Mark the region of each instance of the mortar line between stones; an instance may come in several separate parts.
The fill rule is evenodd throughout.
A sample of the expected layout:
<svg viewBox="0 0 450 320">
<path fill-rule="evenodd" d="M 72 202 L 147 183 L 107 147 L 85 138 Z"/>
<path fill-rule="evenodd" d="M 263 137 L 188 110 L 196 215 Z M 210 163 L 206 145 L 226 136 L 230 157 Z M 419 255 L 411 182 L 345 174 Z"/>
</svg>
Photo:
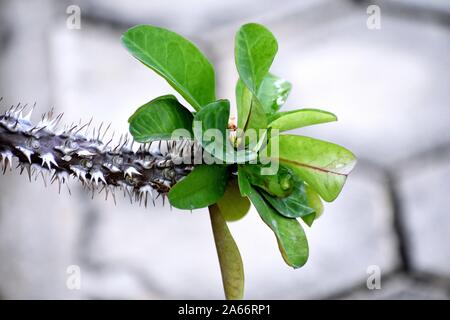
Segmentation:
<svg viewBox="0 0 450 320">
<path fill-rule="evenodd" d="M 384 176 L 385 182 L 385 186 L 384 186 L 389 198 L 389 204 L 391 208 L 393 222 L 392 229 L 393 227 L 393 232 L 397 240 L 397 251 L 400 257 L 400 265 L 398 270 L 409 274 L 411 270 L 411 260 L 410 249 L 406 225 L 404 221 L 404 216 L 403 207 L 397 186 L 396 180 L 399 176 L 395 174 L 394 169 L 388 168 L 363 157 L 358 160 L 358 166 L 362 166 L 372 170 L 377 171 Z"/>
<path fill-rule="evenodd" d="M 320 299 L 327 300 L 334 300 L 345 299 L 345 298 L 350 296 L 355 293 L 357 293 L 363 290 L 368 290 L 365 282 L 359 283 L 358 281 L 358 283 L 337 291 L 326 296 L 320 298 Z M 388 282 L 393 279 L 404 274 L 402 271 L 398 270 L 393 270 L 382 276 L 382 286 L 383 288 L 383 283 Z"/>
<path fill-rule="evenodd" d="M 400 258 L 400 270 L 408 274 L 411 272 L 411 260 L 410 251 L 406 226 L 404 222 L 404 217 L 403 208 L 397 187 L 395 179 L 395 175 L 389 170 L 385 170 L 386 184 L 386 189 L 389 195 L 390 199 L 391 208 L 393 216 L 393 226 L 394 232 L 397 238 L 397 248 Z"/>
</svg>

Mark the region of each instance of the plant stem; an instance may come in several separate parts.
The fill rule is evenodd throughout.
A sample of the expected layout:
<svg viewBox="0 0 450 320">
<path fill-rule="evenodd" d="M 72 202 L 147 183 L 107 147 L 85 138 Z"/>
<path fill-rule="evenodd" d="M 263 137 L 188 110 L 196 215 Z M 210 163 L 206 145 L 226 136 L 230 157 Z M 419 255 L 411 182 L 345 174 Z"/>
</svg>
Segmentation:
<svg viewBox="0 0 450 320">
<path fill-rule="evenodd" d="M 230 232 L 218 206 L 215 204 L 210 206 L 209 205 L 210 218 L 220 266 L 225 296 L 227 300 L 237 300 L 243 298 L 244 290 L 244 268 L 239 250 Z"/>
</svg>

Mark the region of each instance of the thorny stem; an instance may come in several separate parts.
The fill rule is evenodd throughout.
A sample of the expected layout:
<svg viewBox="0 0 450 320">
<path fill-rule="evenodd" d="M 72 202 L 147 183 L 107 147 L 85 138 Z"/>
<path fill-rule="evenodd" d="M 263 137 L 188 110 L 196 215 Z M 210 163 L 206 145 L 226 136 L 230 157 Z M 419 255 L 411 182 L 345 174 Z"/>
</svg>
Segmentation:
<svg viewBox="0 0 450 320">
<path fill-rule="evenodd" d="M 69 126 L 62 129 L 56 129 L 62 117 L 62 113 L 54 118 L 52 111 L 44 114 L 41 121 L 35 125 L 31 125 L 30 118 L 33 107 L 26 116 L 22 114 L 27 107 L 19 105 L 11 107 L 5 114 L 0 116 L 0 154 L 4 173 L 8 165 L 12 167 L 12 157 L 17 158 L 21 173 L 26 170 L 30 179 L 42 176 L 45 182 L 48 176 L 52 182 L 58 181 L 60 187 L 72 177 L 78 180 L 94 194 L 97 190 L 106 192 L 107 197 L 110 191 L 115 200 L 115 190 L 119 188 L 134 201 L 144 202 L 145 206 L 150 199 L 154 203 L 155 198 L 162 195 L 163 199 L 165 195 L 175 183 L 188 174 L 193 169 L 192 160 L 199 148 L 191 141 L 158 141 L 142 145 L 137 151 L 133 151 L 133 140 L 123 135 L 115 146 L 111 146 L 113 138 L 105 143 L 102 141 L 106 136 L 109 126 L 102 130 L 102 124 L 97 130 L 93 129 L 91 138 L 86 137 L 91 123 Z"/>
</svg>

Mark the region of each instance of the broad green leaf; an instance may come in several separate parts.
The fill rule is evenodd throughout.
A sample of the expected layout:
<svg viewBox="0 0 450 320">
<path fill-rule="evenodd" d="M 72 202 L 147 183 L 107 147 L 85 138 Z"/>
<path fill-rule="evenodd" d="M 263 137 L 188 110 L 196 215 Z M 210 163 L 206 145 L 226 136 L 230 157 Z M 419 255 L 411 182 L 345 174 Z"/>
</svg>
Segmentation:
<svg viewBox="0 0 450 320">
<path fill-rule="evenodd" d="M 309 206 L 305 184 L 301 181 L 296 181 L 293 189 L 290 195 L 283 198 L 278 197 L 271 195 L 264 191 L 261 191 L 261 193 L 269 204 L 279 213 L 284 216 L 290 218 L 294 218 L 305 217 L 314 214 L 314 209 Z"/>
<path fill-rule="evenodd" d="M 250 187 L 250 183 L 243 167 L 245 166 L 243 165 L 239 165 L 238 168 L 238 183 L 240 192 L 242 196 L 246 196 L 249 194 L 251 186 Z"/>
<path fill-rule="evenodd" d="M 236 86 L 236 92 L 237 114 L 237 127 L 243 130 L 245 130 L 248 119 L 250 112 L 252 98 L 252 94 L 245 84 L 243 83 L 241 79 L 238 79 Z"/>
<path fill-rule="evenodd" d="M 240 77 L 244 83 L 255 96 L 257 94 L 259 86 L 268 72 L 274 58 L 278 49 L 277 41 L 271 32 L 265 27 L 259 24 L 254 23 L 250 23 L 242 26 L 237 33 L 235 39 L 235 62 Z"/>
<path fill-rule="evenodd" d="M 316 109 L 300 109 L 291 111 L 276 113 L 268 120 L 272 122 L 268 126 L 274 129 L 278 129 L 280 132 L 312 125 L 329 122 L 337 121 L 337 117 L 333 114 L 329 112 Z"/>
<path fill-rule="evenodd" d="M 319 195 L 310 187 L 306 185 L 306 193 L 308 206 L 312 208 L 315 212 L 311 214 L 306 216 L 303 216 L 302 219 L 308 226 L 311 226 L 313 222 L 321 216 L 323 212 L 323 204 L 321 200 Z"/>
<path fill-rule="evenodd" d="M 195 138 L 202 146 L 206 152 L 207 152 L 217 159 L 223 160 L 226 147 L 228 143 L 231 143 L 227 136 L 227 129 L 230 111 L 229 100 L 218 100 L 205 106 L 198 112 L 194 115 L 194 124 L 193 129 Z"/>
<path fill-rule="evenodd" d="M 211 205 L 209 208 L 212 228 L 221 271 L 222 279 L 226 300 L 233 300 L 242 299 L 244 294 L 244 270 L 241 256 L 238 248 L 228 228 L 225 220 L 221 214 L 219 207 L 216 205 Z"/>
<path fill-rule="evenodd" d="M 139 142 L 146 142 L 156 140 L 170 139 L 174 131 L 178 129 L 185 129 L 191 138 L 192 136 L 192 125 L 193 117 L 190 111 L 181 105 L 173 95 L 165 95 L 157 98 L 145 104 L 136 110 L 128 121 L 130 125 L 129 128 L 130 132 L 135 140 Z"/>
<path fill-rule="evenodd" d="M 345 182 L 347 176 L 351 171 L 356 163 L 356 158 L 350 151 L 341 146 L 328 142 L 315 139 L 309 137 L 293 135 L 279 135 L 279 152 L 278 159 L 281 164 L 289 168 L 299 179 L 304 181 L 316 191 L 326 201 L 331 202 L 338 196 Z M 272 162 L 277 160 L 276 155 L 272 155 L 269 150 L 266 154 L 272 156 Z"/>
<path fill-rule="evenodd" d="M 265 129 L 267 126 L 267 117 L 263 107 L 259 101 L 251 92 L 243 82 L 239 79 L 236 86 L 236 97 L 238 117 L 238 127 L 244 131 L 250 128 L 255 129 Z"/>
<path fill-rule="evenodd" d="M 247 213 L 250 208 L 250 202 L 247 197 L 242 197 L 239 190 L 238 181 L 236 178 L 231 178 L 228 182 L 225 192 L 222 198 L 218 200 L 217 205 L 221 211 L 222 215 L 226 221 L 236 221 L 244 217 Z"/>
<path fill-rule="evenodd" d="M 244 83 L 239 79 L 236 86 L 236 95 L 238 118 L 238 127 L 244 131 L 250 128 L 253 129 L 266 129 L 268 121 L 265 110 L 257 98 L 254 97 L 254 96 Z"/>
<path fill-rule="evenodd" d="M 273 231 L 277 239 L 280 251 L 286 263 L 294 268 L 298 268 L 304 265 L 307 261 L 309 252 L 307 239 L 303 229 L 297 219 L 287 218 L 279 214 L 269 205 L 265 202 L 263 197 L 254 188 L 250 188 L 249 197 L 262 219 Z"/>
<path fill-rule="evenodd" d="M 217 202 L 224 194 L 227 181 L 227 167 L 220 165 L 197 165 L 190 174 L 173 186 L 168 194 L 168 198 L 172 206 L 181 209 L 186 209 L 191 210 L 206 207 Z"/>
<path fill-rule="evenodd" d="M 166 29 L 147 25 L 139 25 L 130 29 L 124 33 L 121 39 L 124 45 L 132 55 L 161 76 L 197 110 L 201 110 L 201 107 L 215 100 L 215 79 L 214 70 L 211 64 L 196 46 L 186 39 L 179 35 Z"/>
<path fill-rule="evenodd" d="M 278 111 L 281 107 L 286 101 L 291 90 L 291 83 L 285 80 L 274 75 L 269 73 L 264 78 L 258 90 L 257 97 L 264 109 L 266 114 L 272 114 Z"/>
<path fill-rule="evenodd" d="M 194 121 L 197 121 L 202 126 L 198 128 L 194 128 L 194 134 L 196 134 L 196 139 L 203 144 L 204 142 L 208 144 L 213 141 L 204 141 L 203 136 L 207 130 L 213 129 L 217 129 L 222 134 L 222 138 L 226 139 L 226 130 L 228 125 L 230 110 L 230 105 L 228 100 L 218 100 L 207 105 L 203 107 L 200 111 L 196 113 L 194 117 Z"/>
<path fill-rule="evenodd" d="M 245 174 L 249 181 L 251 185 L 257 186 L 265 191 L 270 194 L 276 197 L 285 197 L 292 193 L 294 186 L 294 181 L 290 171 L 280 165 L 277 174 L 269 175 L 262 175 L 261 172 L 263 165 L 256 164 L 250 165 L 243 165 L 241 170 L 245 172 Z"/>
<path fill-rule="evenodd" d="M 267 117 L 263 108 L 258 99 L 254 96 L 253 96 L 251 101 L 250 112 L 245 130 L 252 129 L 258 130 L 259 129 L 266 129 L 267 127 L 268 122 L 267 121 Z"/>
</svg>

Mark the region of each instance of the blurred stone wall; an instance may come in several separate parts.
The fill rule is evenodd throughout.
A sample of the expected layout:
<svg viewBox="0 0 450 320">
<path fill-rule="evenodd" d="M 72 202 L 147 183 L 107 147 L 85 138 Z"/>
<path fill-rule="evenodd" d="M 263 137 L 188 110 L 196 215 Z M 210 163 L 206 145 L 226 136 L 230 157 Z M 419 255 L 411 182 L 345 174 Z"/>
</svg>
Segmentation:
<svg viewBox="0 0 450 320">
<path fill-rule="evenodd" d="M 132 58 L 120 44 L 120 34 L 133 24 L 144 23 L 165 26 L 193 40 L 215 64 L 219 97 L 233 99 L 236 76 L 233 57 L 233 35 L 242 23 L 254 21 L 267 25 L 278 38 L 280 47 L 272 71 L 292 82 L 294 86 L 285 110 L 303 107 L 322 108 L 338 114 L 339 122 L 303 129 L 295 132 L 339 143 L 355 152 L 360 160 L 338 200 L 326 206 L 325 215 L 307 232 L 310 245 L 310 260 L 303 269 L 293 270 L 284 265 L 271 232 L 261 221 L 253 209 L 245 219 L 230 225 L 243 257 L 246 274 L 246 298 L 282 299 L 327 298 L 450 298 L 450 129 L 450 54 L 450 5 L 444 1 L 282 1 L 222 1 L 110 1 L 3 0 L 0 4 L 0 93 L 3 108 L 11 104 L 37 102 L 35 120 L 52 106 L 69 123 L 94 116 L 94 122 L 112 122 L 113 130 L 127 132 L 127 118 L 136 108 L 156 96 L 174 92 L 165 82 Z M 75 183 L 71 183 L 72 197 L 65 190 L 59 195 L 56 186 L 45 187 L 41 181 L 31 183 L 15 170 L 0 177 L 0 298 L 56 298 L 79 299 L 102 298 L 138 299 L 193 298 L 223 298 L 220 275 L 207 213 L 203 209 L 190 213 L 159 205 L 145 209 L 119 198 L 117 205 L 98 196 L 93 199 Z M 381 8 L 381 30 L 369 30 L 366 25 L 368 5 L 375 3 Z M 81 10 L 81 30 L 67 29 L 68 5 L 78 5 Z M 369 291 L 366 286 L 370 265 L 381 269 L 382 289 Z M 68 266 L 81 267 L 81 290 L 68 290 Z"/>
</svg>

